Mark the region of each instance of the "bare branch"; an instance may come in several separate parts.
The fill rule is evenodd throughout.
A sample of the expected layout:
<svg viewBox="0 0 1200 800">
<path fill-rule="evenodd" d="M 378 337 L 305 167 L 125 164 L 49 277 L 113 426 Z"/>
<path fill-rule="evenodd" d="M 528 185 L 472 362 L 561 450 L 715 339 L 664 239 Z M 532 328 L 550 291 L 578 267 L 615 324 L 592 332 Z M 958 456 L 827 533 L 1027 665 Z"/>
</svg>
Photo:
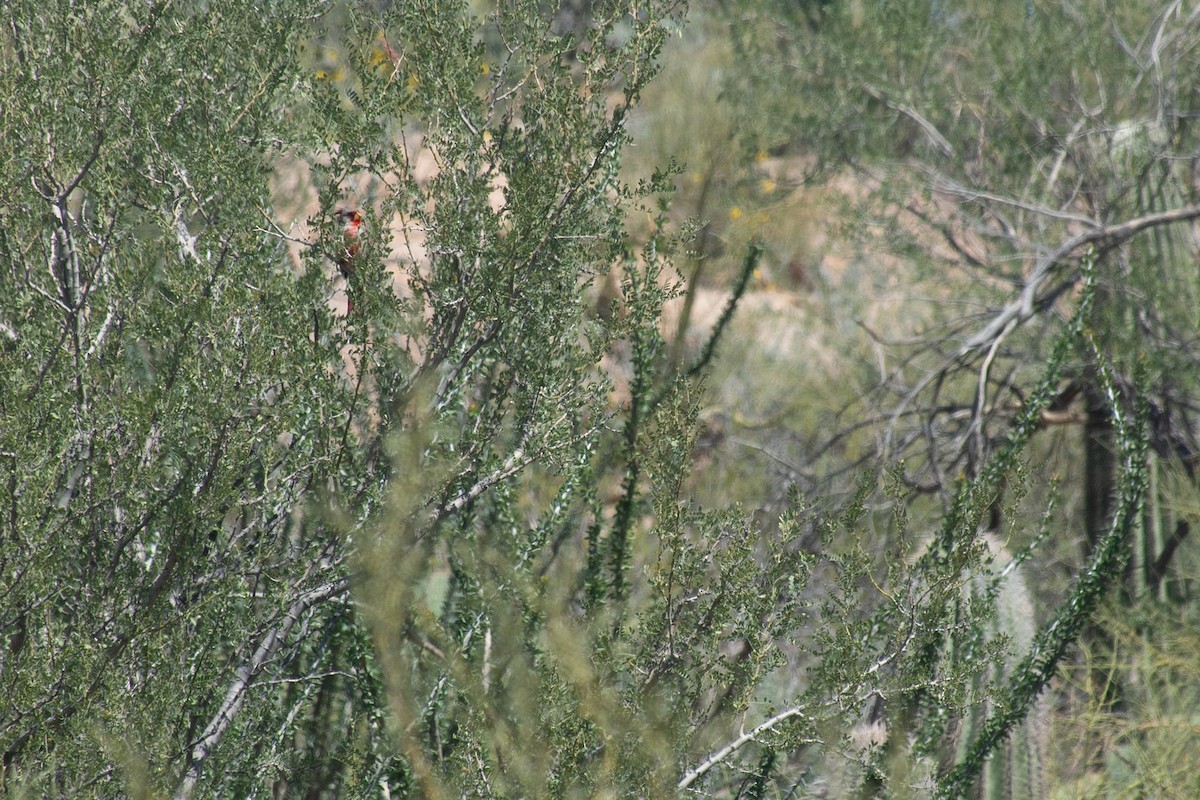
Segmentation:
<svg viewBox="0 0 1200 800">
<path fill-rule="evenodd" d="M 1039 308 L 1038 293 L 1049 275 L 1060 262 L 1086 246 L 1102 242 L 1114 244 L 1122 242 L 1147 229 L 1193 219 L 1200 217 L 1200 206 L 1189 206 L 1162 212 L 1145 215 L 1117 225 L 1099 226 L 1067 239 L 1037 261 L 1019 296 L 957 350 L 951 361 L 957 361 L 974 351 L 988 347 L 1014 320 L 1019 325 L 1031 319 Z"/>
<path fill-rule="evenodd" d="M 952 145 L 928 119 L 922 115 L 912 106 L 893 100 L 883 91 L 869 84 L 864 84 L 862 88 L 871 97 L 912 120 L 925 134 L 929 140 L 941 154 L 949 158 L 955 157 L 955 151 Z"/>
<path fill-rule="evenodd" d="M 249 688 L 281 648 L 295 625 L 304 614 L 315 605 L 342 594 L 348 589 L 348 578 L 342 578 L 303 593 L 293 601 L 280 621 L 266 632 L 250 660 L 239 667 L 220 707 L 190 751 L 187 765 L 174 794 L 175 800 L 187 800 L 194 793 L 204 763 L 230 726 L 241 708 Z"/>
<path fill-rule="evenodd" d="M 756 740 L 758 736 L 776 727 L 783 722 L 793 717 L 806 715 L 799 707 L 793 707 L 777 714 L 763 722 L 748 732 L 744 732 L 728 744 L 713 753 L 701 764 L 684 775 L 677 785 L 678 789 L 686 789 L 693 783 L 745 745 Z"/>
<path fill-rule="evenodd" d="M 1095 220 L 1084 215 L 1059 210 L 1046 206 L 1030 203 L 1025 201 L 959 185 L 941 175 L 934 175 L 933 191 L 954 196 L 964 200 L 973 202 L 984 201 L 1010 206 L 1042 216 L 1085 225 L 1090 229 L 1096 229 L 1102 226 Z"/>
<path fill-rule="evenodd" d="M 442 521 L 451 514 L 460 510 L 473 500 L 493 486 L 521 471 L 534 460 L 534 455 L 527 455 L 524 448 L 518 446 L 499 469 L 481 479 L 468 489 L 442 504 L 436 511 L 433 516 L 436 521 Z"/>
<path fill-rule="evenodd" d="M 892 413 L 885 439 L 884 452 L 890 451 L 896 423 L 920 394 L 944 376 L 956 365 L 964 365 L 973 355 L 991 352 L 999 341 L 1047 307 L 1076 281 L 1073 277 L 1043 295 L 1042 288 L 1060 263 L 1085 247 L 1101 243 L 1108 250 L 1147 229 L 1200 218 L 1200 204 L 1144 215 L 1116 225 L 1099 225 L 1065 240 L 1037 260 L 1018 296 L 992 317 L 990 321 L 953 351 L 938 368 L 929 372 L 908 391 Z"/>
</svg>

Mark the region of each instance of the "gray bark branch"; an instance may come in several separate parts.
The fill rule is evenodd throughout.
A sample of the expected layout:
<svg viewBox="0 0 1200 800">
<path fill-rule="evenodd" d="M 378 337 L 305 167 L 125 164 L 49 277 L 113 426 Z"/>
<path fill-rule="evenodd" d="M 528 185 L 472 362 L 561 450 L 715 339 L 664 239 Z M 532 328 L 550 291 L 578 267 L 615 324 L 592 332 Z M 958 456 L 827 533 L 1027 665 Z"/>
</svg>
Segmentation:
<svg viewBox="0 0 1200 800">
<path fill-rule="evenodd" d="M 341 578 L 301 594 L 291 604 L 280 620 L 265 633 L 251 658 L 236 669 L 235 676 L 217 713 L 212 717 L 198 740 L 192 745 L 188 758 L 188 762 L 174 794 L 175 800 L 188 800 L 195 791 L 204 763 L 227 731 L 243 705 L 247 691 L 284 644 L 294 626 L 307 611 L 317 604 L 344 593 L 348 588 L 348 578 Z"/>
</svg>

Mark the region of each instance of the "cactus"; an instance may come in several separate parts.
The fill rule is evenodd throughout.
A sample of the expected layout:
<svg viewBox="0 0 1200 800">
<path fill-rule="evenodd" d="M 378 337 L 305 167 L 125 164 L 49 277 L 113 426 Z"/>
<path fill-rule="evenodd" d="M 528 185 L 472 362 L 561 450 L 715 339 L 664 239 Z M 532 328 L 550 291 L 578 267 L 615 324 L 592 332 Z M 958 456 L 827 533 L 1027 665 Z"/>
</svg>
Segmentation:
<svg viewBox="0 0 1200 800">
<path fill-rule="evenodd" d="M 991 594 L 994 600 L 996 613 L 985 636 L 989 641 L 1003 635 L 1008 641 L 1008 658 L 994 666 L 989 682 L 992 686 L 1002 686 L 1008 679 L 1013 658 L 1029 652 L 1036 634 L 1032 598 L 1021 568 L 993 534 L 984 534 L 994 564 L 1001 566 L 999 575 L 979 574 L 963 590 L 978 595 Z M 1005 743 L 993 753 L 981 773 L 973 795 L 980 800 L 1038 800 L 1045 796 L 1042 761 L 1045 746 L 1047 719 L 1041 700 L 1012 732 Z M 965 755 L 967 744 L 975 739 L 995 704 L 989 699 L 972 707 L 961 719 L 957 737 L 956 762 Z"/>
</svg>

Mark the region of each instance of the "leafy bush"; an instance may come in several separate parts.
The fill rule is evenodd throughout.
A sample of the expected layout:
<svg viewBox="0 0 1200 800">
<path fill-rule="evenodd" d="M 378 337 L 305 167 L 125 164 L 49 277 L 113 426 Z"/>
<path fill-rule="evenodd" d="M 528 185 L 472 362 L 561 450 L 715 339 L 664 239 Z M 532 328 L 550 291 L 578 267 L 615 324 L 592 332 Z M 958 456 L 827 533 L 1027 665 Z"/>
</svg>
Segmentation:
<svg viewBox="0 0 1200 800">
<path fill-rule="evenodd" d="M 956 491 L 934 526 L 910 522 L 902 470 L 867 469 L 849 504 L 821 503 L 794 490 L 779 521 L 757 526 L 741 508 L 708 509 L 688 497 L 703 377 L 762 253 L 751 246 L 710 339 L 695 353 L 669 346 L 659 326 L 682 242 L 667 233 L 671 171 L 628 182 L 619 171 L 630 111 L 655 73 L 655 59 L 681 10 L 672 3 L 595 3 L 555 16 L 534 1 L 485 6 L 420 0 L 380 11 L 300 2 L 151 5 L 17 3 L 0 42 L 4 150 L 0 159 L 0 268 L 4 277 L 0 452 L 2 619 L 0 735 L 4 791 L 32 796 L 557 796 L 779 795 L 828 791 L 959 796 L 1025 716 L 1114 575 L 1143 493 L 1146 408 L 1127 414 L 1086 321 L 1097 290 L 1091 280 L 1004 446 Z M 1022 641 L 1003 617 L 1025 554 L 1008 555 L 983 534 L 1002 484 L 1015 497 L 1025 484 L 1026 446 L 1070 356 L 1089 356 L 1110 396 L 1123 482 L 1111 528 L 1053 624 Z M 270 191 L 282 164 L 299 164 L 316 197 L 304 222 L 290 227 Z M 334 211 L 358 206 L 365 220 L 351 255 Z M 636 240 L 625 226 L 634 211 L 653 220 Z M 343 316 L 330 300 L 345 291 L 356 301 Z"/>
</svg>

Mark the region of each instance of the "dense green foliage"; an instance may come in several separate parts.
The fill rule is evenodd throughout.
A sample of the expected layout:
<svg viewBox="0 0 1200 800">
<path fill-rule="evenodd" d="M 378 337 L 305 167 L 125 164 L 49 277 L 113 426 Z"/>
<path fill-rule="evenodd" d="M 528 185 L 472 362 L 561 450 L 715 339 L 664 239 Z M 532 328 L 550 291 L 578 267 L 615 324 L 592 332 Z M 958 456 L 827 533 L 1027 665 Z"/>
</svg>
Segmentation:
<svg viewBox="0 0 1200 800">
<path fill-rule="evenodd" d="M 13 2 L 0 39 L 0 503 L 0 792 L 6 796 L 273 797 L 774 797 L 1045 796 L 1046 691 L 1081 645 L 1102 655 L 1141 635 L 1092 623 L 1113 587 L 1188 604 L 1183 578 L 1166 580 L 1188 535 L 1194 364 L 1194 260 L 1190 122 L 1189 44 L 1198 33 L 1179 8 L 1126 10 L 1111 30 L 1155 30 L 1136 80 L 1098 55 L 1114 36 L 1098 10 L 1064 4 L 796 3 L 701 8 L 709 32 L 726 21 L 743 68 L 720 73 L 741 121 L 704 158 L 770 151 L 805 163 L 808 181 L 856 180 L 857 243 L 951 275 L 987 316 L 927 315 L 950 334 L 925 332 L 884 375 L 865 357 L 844 366 L 872 389 L 841 410 L 802 481 L 781 482 L 769 514 L 708 502 L 695 480 L 708 383 L 759 271 L 781 252 L 769 235 L 734 254 L 732 289 L 695 347 L 687 336 L 707 257 L 734 240 L 705 219 L 679 227 L 670 205 L 688 168 L 666 159 L 640 174 L 622 163 L 655 117 L 636 118 L 670 36 L 688 31 L 677 2 L 154 2 Z M 1045 432 L 1076 394 L 1087 397 L 1083 469 L 1053 483 Z M 1086 556 L 1051 592 L 1031 586 L 1034 560 L 1080 539 Z M 754 182 L 728 164 L 700 175 L 700 214 Z M 1084 130 L 1094 97 L 1112 95 L 1134 127 Z M 351 257 L 335 211 L 353 206 L 365 217 Z M 673 330 L 663 323 L 670 302 L 684 305 Z M 1179 58 L 1169 81 L 1149 67 Z"/>
</svg>

